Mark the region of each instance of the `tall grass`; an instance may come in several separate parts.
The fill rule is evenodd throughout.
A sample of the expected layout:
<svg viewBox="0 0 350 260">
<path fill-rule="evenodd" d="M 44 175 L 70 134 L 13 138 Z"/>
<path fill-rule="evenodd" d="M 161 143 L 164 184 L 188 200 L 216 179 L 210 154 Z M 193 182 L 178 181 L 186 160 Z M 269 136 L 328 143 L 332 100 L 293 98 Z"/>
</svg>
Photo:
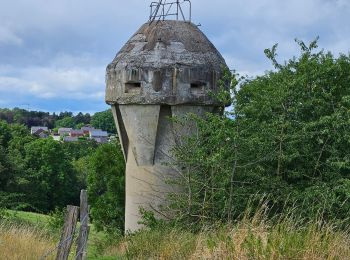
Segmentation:
<svg viewBox="0 0 350 260">
<path fill-rule="evenodd" d="M 7 259 L 16 260 L 25 260 L 38 259 L 55 246 L 55 242 L 53 240 L 48 234 L 43 231 L 31 226 L 26 225 L 22 225 L 18 223 L 8 223 L 4 222 L 0 224 L 0 259 L 9 260 Z M 54 259 L 54 255 L 47 258 L 48 259 Z"/>
<path fill-rule="evenodd" d="M 131 259 L 238 259 L 242 260 L 249 259 L 259 260 L 266 259 L 303 259 L 307 260 L 330 259 L 350 259 L 350 234 L 348 230 L 340 229 L 332 223 L 326 223 L 320 219 L 306 223 L 291 214 L 287 214 L 274 220 L 269 220 L 266 216 L 266 211 L 263 209 L 252 215 L 246 214 L 241 221 L 232 225 L 220 225 L 195 233 L 178 228 L 170 227 L 162 227 L 151 230 L 145 230 L 125 237 L 115 244 L 105 249 L 104 255 L 122 259 L 126 258 Z"/>
<path fill-rule="evenodd" d="M 332 222 L 325 222 L 320 218 L 305 223 L 301 218 L 290 213 L 272 219 L 268 218 L 267 209 L 264 205 L 260 210 L 254 213 L 247 211 L 239 222 L 232 224 L 219 225 L 205 229 L 196 233 L 183 228 L 166 225 L 162 225 L 152 229 L 146 229 L 133 234 L 111 240 L 109 236 L 90 236 L 88 249 L 89 259 L 178 259 L 234 259 L 247 260 L 302 259 L 307 260 L 330 259 L 350 259 L 350 233 L 348 229 L 340 228 Z M 0 227 L 0 259 L 38 259 L 56 245 L 58 239 L 47 230 L 26 224 L 22 224 L 18 222 L 1 222 Z M 104 238 L 104 243 L 98 245 L 97 240 Z M 54 253 L 48 259 L 54 259 Z M 94 247 L 99 248 L 96 252 Z"/>
<path fill-rule="evenodd" d="M 282 217 L 276 222 L 271 221 L 259 212 L 251 218 L 245 218 L 234 226 L 229 226 L 223 227 L 217 230 L 210 230 L 200 233 L 198 236 L 195 249 L 189 256 L 190 259 L 281 259 L 303 259 L 307 260 L 312 259 L 350 259 L 350 236 L 348 231 L 339 229 L 334 225 L 325 222 L 320 219 L 301 224 L 300 220 L 290 215 Z"/>
</svg>

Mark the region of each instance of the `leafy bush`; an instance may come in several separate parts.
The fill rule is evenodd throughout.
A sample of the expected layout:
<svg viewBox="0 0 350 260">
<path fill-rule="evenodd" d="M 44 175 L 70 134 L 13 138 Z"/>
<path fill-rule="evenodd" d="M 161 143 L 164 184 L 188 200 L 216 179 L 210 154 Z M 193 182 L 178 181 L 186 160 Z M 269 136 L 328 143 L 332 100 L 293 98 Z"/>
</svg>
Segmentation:
<svg viewBox="0 0 350 260">
<path fill-rule="evenodd" d="M 111 133 L 116 134 L 117 132 L 113 117 L 113 115 L 111 109 L 108 109 L 108 110 L 100 112 L 95 113 L 92 118 L 91 121 L 91 125 L 95 127 L 95 128 L 99 128 L 108 132 L 109 133 Z"/>
<path fill-rule="evenodd" d="M 39 212 L 49 212 L 56 207 L 63 207 L 68 204 L 77 205 L 79 202 L 79 190 L 86 187 L 85 175 L 81 175 L 77 168 L 73 167 L 73 162 L 93 152 L 96 148 L 96 144 L 92 142 L 82 142 L 71 144 L 57 142 L 51 139 L 40 139 L 32 136 L 27 128 L 23 125 L 9 124 L 0 120 L 0 192 L 0 201 L 3 193 L 13 197 L 7 200 L 6 208 L 29 210 Z M 5 201 L 0 205 L 4 206 Z"/>
<path fill-rule="evenodd" d="M 8 217 L 9 215 L 7 210 L 10 209 L 12 209 L 19 210 L 23 208 L 28 207 L 28 204 L 21 202 L 23 197 L 23 194 L 11 193 L 0 191 L 0 219 L 4 219 Z"/>
<path fill-rule="evenodd" d="M 66 207 L 61 209 L 57 207 L 49 214 L 48 223 L 48 228 L 54 233 L 60 234 L 61 231 L 64 225 L 65 216 L 67 211 Z"/>
<path fill-rule="evenodd" d="M 205 118 L 189 115 L 196 125 L 198 130 L 195 136 L 190 137 L 180 146 L 175 148 L 174 153 L 180 169 L 184 169 L 178 183 L 179 187 L 184 187 L 185 193 L 171 195 L 172 209 L 180 222 L 198 228 L 199 224 L 210 224 L 220 221 L 231 222 L 241 217 L 250 200 L 255 208 L 262 197 L 269 197 L 270 216 L 274 215 L 293 208 L 306 221 L 312 219 L 320 213 L 325 220 L 333 220 L 349 224 L 350 208 L 350 159 L 349 155 L 350 145 L 350 56 L 342 55 L 336 58 L 331 53 L 315 52 L 317 45 L 316 40 L 307 47 L 302 41 L 297 41 L 301 49 L 301 55 L 281 64 L 276 61 L 276 44 L 272 49 L 264 51 L 275 66 L 275 70 L 252 79 L 241 77 L 235 74 L 225 76 L 231 79 L 232 109 L 223 115 L 208 114 Z M 222 93 L 219 98 L 229 96 Z"/>
<path fill-rule="evenodd" d="M 89 157 L 88 187 L 89 203 L 91 206 L 91 216 L 97 230 L 104 230 L 110 233 L 122 233 L 124 229 L 125 187 L 125 164 L 123 155 L 121 150 L 119 144 L 106 144 L 99 146 L 96 150 L 96 152 Z"/>
</svg>

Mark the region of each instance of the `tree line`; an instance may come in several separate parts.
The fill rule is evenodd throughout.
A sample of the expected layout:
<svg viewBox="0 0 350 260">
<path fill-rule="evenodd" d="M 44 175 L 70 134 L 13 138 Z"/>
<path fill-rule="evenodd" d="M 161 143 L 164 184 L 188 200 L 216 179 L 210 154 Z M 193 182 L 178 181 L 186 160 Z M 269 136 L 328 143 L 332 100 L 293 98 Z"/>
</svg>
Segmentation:
<svg viewBox="0 0 350 260">
<path fill-rule="evenodd" d="M 44 126 L 53 129 L 63 127 L 73 128 L 78 129 L 86 125 L 91 125 L 96 128 L 99 128 L 108 132 L 115 134 L 116 130 L 113 119 L 112 113 L 110 109 L 90 115 L 89 113 L 85 113 L 80 112 L 75 115 L 71 112 L 66 111 L 58 114 L 40 111 L 30 111 L 23 109 L 18 108 L 10 109 L 4 108 L 0 108 L 0 120 L 5 121 L 10 124 L 17 124 L 24 125 L 30 128 L 33 126 Z"/>
</svg>

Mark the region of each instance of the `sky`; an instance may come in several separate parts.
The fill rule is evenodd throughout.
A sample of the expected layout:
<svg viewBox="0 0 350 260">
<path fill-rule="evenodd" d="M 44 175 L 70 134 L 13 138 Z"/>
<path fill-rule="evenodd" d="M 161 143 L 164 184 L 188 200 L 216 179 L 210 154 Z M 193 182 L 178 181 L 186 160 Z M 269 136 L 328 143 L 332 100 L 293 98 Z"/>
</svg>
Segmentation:
<svg viewBox="0 0 350 260">
<path fill-rule="evenodd" d="M 105 80 L 105 69 L 128 39 L 144 23 L 148 20 L 150 0 L 12 0 L 0 0 L 0 108 L 9 108 L 18 107 L 26 109 L 53 112 L 66 111 L 92 113 L 109 108 L 104 102 Z M 327 51 L 348 54 L 350 47 L 350 0 L 290 0 L 286 1 L 276 0 L 192 0 L 192 23 L 201 24 L 200 28 L 208 37 L 222 54 L 230 68 L 244 75 L 255 76 L 273 68 L 264 55 L 264 50 L 278 42 L 278 60 L 282 62 L 299 54 L 299 49 L 293 39 L 297 38 L 308 43 L 319 36 L 319 46 Z"/>
</svg>

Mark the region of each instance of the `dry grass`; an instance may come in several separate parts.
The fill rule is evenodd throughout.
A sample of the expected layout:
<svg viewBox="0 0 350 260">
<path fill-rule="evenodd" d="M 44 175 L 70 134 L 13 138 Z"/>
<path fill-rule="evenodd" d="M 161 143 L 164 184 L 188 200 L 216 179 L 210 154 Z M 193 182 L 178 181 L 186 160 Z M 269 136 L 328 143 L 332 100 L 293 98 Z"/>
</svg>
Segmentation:
<svg viewBox="0 0 350 260">
<path fill-rule="evenodd" d="M 0 224 L 0 259 L 9 260 L 7 259 L 16 260 L 24 260 L 39 259 L 43 255 L 49 250 L 55 246 L 55 242 L 46 234 L 39 230 L 29 226 L 14 224 L 4 224 Z M 47 258 L 48 259 L 54 259 L 54 256 Z"/>
<path fill-rule="evenodd" d="M 350 259 L 350 233 L 344 229 L 340 230 L 332 225 L 318 220 L 301 225 L 300 220 L 290 215 L 282 217 L 278 220 L 272 221 L 267 219 L 263 208 L 252 217 L 246 216 L 237 224 L 218 227 L 196 233 L 177 228 L 163 227 L 150 230 L 146 230 L 112 241 L 106 237 L 106 242 L 98 253 L 90 254 L 89 259 L 107 260 L 112 259 L 218 259 L 263 260 L 289 260 L 319 260 L 323 259 L 336 260 Z M 2 223 L 0 227 L 0 259 L 38 259 L 46 252 L 56 246 L 55 239 L 43 230 L 28 225 L 8 224 Z M 93 253 L 91 243 L 88 252 Z M 54 259 L 55 254 L 47 259 Z M 94 241 L 91 236 L 90 243 Z"/>
<path fill-rule="evenodd" d="M 175 229 L 160 228 L 155 230 L 144 230 L 124 238 L 117 242 L 106 247 L 101 254 L 104 257 L 111 257 L 105 259 L 156 259 L 169 260 L 173 259 L 175 260 L 188 258 L 188 254 L 195 248 L 196 236 L 190 232 L 183 231 Z"/>
<path fill-rule="evenodd" d="M 242 223 L 238 226 L 233 228 L 228 228 L 215 232 L 209 232 L 201 233 L 197 239 L 196 248 L 189 258 L 192 259 L 238 259 L 242 260 L 255 259 L 303 259 L 305 260 L 314 259 L 350 259 L 350 243 L 349 234 L 336 231 L 329 225 L 322 225 L 318 223 L 310 223 L 301 229 L 290 223 L 280 223 L 272 227 L 265 225 L 253 226 L 248 223 Z"/>
<path fill-rule="evenodd" d="M 336 260 L 350 259 L 350 232 L 342 231 L 331 225 L 318 220 L 301 225 L 297 218 L 286 216 L 277 221 L 272 222 L 265 217 L 265 213 L 262 209 L 252 217 L 246 217 L 235 225 L 214 228 L 195 234 L 190 232 L 172 228 L 161 228 L 154 230 L 146 230 L 124 238 L 113 246 L 106 248 L 105 255 L 112 256 L 119 259 L 194 259 L 229 259 L 252 260 L 293 260 L 319 260 L 323 259 Z"/>
</svg>

